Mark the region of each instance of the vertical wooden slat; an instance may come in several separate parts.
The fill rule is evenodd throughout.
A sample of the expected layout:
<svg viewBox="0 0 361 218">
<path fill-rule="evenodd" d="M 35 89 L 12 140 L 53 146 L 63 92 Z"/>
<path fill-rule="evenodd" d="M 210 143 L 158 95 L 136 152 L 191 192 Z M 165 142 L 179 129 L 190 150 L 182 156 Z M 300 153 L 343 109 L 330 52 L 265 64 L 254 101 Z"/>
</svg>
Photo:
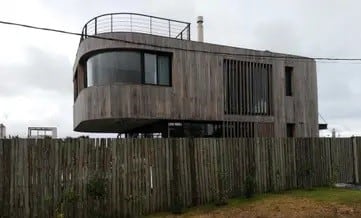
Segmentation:
<svg viewBox="0 0 361 218">
<path fill-rule="evenodd" d="M 175 203 L 175 197 L 178 198 L 178 203 L 185 207 L 199 203 L 208 203 L 220 197 L 220 193 L 227 196 L 240 196 L 244 190 L 245 177 L 254 173 L 258 192 L 279 191 L 296 188 L 306 188 L 328 184 L 335 172 L 338 182 L 350 182 L 355 176 L 352 156 L 355 152 L 359 155 L 359 139 L 340 138 L 332 139 L 304 138 L 291 138 L 283 139 L 277 138 L 215 139 L 124 139 L 120 140 L 90 139 L 44 140 L 22 139 L 0 140 L 0 192 L 1 200 L 11 203 L 0 205 L 1 213 L 13 217 L 50 217 L 55 215 L 54 211 L 65 190 L 73 190 L 84 202 L 79 201 L 67 206 L 65 212 L 66 216 L 89 217 L 87 207 L 99 207 L 108 216 L 120 217 L 145 215 L 151 212 L 167 210 Z M 86 184 L 91 176 L 98 171 L 109 185 L 109 195 L 98 206 L 87 202 Z M 150 164 L 152 166 L 153 190 L 150 189 Z M 245 123 L 247 129 L 252 129 L 252 123 Z M 358 150 L 353 150 L 354 139 Z M 239 123 L 230 123 L 235 127 Z"/>
</svg>

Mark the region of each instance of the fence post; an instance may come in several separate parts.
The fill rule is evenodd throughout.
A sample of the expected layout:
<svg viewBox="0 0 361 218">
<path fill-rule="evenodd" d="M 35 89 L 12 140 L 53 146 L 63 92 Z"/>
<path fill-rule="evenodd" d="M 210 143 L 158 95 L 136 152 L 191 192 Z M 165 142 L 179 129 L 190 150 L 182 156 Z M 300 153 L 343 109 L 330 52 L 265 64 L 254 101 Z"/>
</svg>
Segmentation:
<svg viewBox="0 0 361 218">
<path fill-rule="evenodd" d="M 180 141 L 174 138 L 173 138 L 169 140 L 172 148 L 173 169 L 172 167 L 173 175 L 173 176 L 171 180 L 171 189 L 172 187 L 171 196 L 171 211 L 174 213 L 181 213 L 181 212 L 183 208 L 183 203 L 182 199 L 180 195 L 180 175 L 181 177 L 180 169 L 181 171 L 180 166 L 179 147 Z"/>
<path fill-rule="evenodd" d="M 188 138 L 189 153 L 190 159 L 190 171 L 191 183 L 192 199 L 192 203 L 191 201 L 192 206 L 195 206 L 200 204 L 199 191 L 199 187 L 197 187 L 196 172 L 196 166 L 195 153 L 195 149 L 194 138 L 190 137 L 192 138 Z"/>
<path fill-rule="evenodd" d="M 356 137 L 352 137 L 353 154 L 354 168 L 355 181 L 354 181 L 357 185 L 359 182 L 358 165 L 358 163 L 357 148 L 357 144 Z"/>
</svg>

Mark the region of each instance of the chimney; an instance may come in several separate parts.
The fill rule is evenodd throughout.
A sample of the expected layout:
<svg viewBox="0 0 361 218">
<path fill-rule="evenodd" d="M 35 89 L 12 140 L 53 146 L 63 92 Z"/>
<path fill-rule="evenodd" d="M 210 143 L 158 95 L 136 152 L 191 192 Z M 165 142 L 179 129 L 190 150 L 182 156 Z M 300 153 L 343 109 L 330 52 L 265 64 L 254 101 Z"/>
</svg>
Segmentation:
<svg viewBox="0 0 361 218">
<path fill-rule="evenodd" d="M 336 136 L 336 129 L 334 127 L 332 130 L 332 138 L 335 138 Z"/>
<path fill-rule="evenodd" d="M 197 21 L 198 37 L 198 41 L 200 42 L 204 42 L 203 31 L 203 16 L 199 16 L 197 17 Z"/>
</svg>

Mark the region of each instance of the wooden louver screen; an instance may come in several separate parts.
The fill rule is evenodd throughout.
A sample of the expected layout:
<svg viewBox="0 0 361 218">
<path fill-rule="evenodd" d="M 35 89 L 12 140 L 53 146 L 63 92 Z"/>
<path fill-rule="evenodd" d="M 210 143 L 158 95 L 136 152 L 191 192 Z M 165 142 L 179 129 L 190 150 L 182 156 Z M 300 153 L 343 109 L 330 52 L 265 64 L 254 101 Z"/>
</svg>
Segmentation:
<svg viewBox="0 0 361 218">
<path fill-rule="evenodd" d="M 272 65 L 270 64 L 251 62 L 227 59 L 224 59 L 223 65 L 224 93 L 224 111 L 226 115 L 261 115 L 268 116 L 272 115 Z"/>
</svg>

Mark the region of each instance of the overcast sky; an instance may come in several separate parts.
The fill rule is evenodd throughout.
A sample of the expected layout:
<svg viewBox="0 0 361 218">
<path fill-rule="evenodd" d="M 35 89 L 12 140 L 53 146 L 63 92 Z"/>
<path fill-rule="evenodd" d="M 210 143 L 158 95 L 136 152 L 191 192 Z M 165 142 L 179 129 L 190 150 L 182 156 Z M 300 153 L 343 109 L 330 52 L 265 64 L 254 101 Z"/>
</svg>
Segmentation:
<svg viewBox="0 0 361 218">
<path fill-rule="evenodd" d="M 361 2 L 356 0 L 270 0 L 234 1 L 218 0 L 184 0 L 180 1 L 160 0 L 127 1 L 111 0 L 96 1 L 92 0 L 15 0 L 7 1 L 3 0 L 0 9 L 0 20 L 16 22 L 76 32 L 81 32 L 82 27 L 89 19 L 101 14 L 115 12 L 134 12 L 192 22 L 192 39 L 196 40 L 195 23 L 197 15 L 204 15 L 204 33 L 206 42 L 301 55 L 313 57 L 332 57 L 361 58 Z M 60 137 L 80 135 L 72 131 L 72 107 L 73 103 L 72 78 L 72 67 L 79 41 L 78 37 L 8 26 L 0 24 L 0 79 L 0 123 L 7 125 L 7 133 L 13 135 L 26 136 L 28 126 L 56 126 Z M 335 128 L 341 136 L 361 135 L 361 63 L 340 62 L 336 63 L 317 63 L 318 81 L 319 111 L 328 123 L 330 128 Z"/>
</svg>

